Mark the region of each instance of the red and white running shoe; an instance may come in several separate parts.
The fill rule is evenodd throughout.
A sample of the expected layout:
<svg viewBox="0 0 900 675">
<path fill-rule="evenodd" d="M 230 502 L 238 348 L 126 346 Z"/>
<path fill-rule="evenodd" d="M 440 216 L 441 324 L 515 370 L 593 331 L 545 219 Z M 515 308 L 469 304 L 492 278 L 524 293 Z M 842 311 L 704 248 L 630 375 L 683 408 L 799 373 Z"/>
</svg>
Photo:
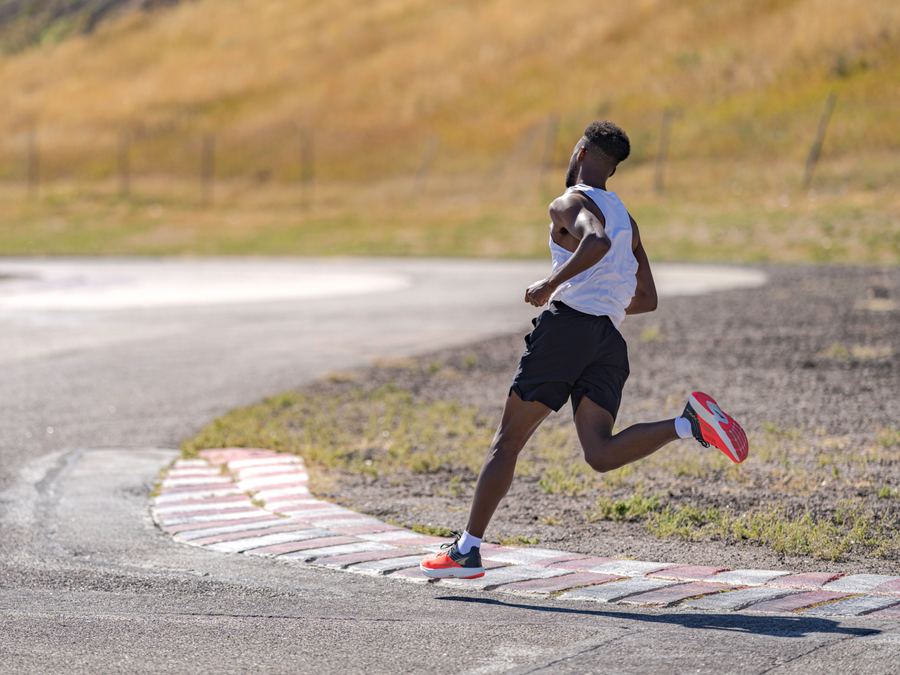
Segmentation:
<svg viewBox="0 0 900 675">
<path fill-rule="evenodd" d="M 745 433 L 739 424 L 731 417 L 722 411 L 715 401 L 705 393 L 699 392 L 693 392 L 690 397 L 682 416 L 689 420 L 694 437 L 705 447 L 713 445 L 723 452 L 735 463 L 741 463 L 747 458 L 749 449 L 748 441 Z"/>
<path fill-rule="evenodd" d="M 446 551 L 427 556 L 420 564 L 420 569 L 425 576 L 432 578 L 453 578 L 470 579 L 483 577 L 485 573 L 479 547 L 472 547 L 467 554 L 461 554 L 457 546 L 462 534 L 454 532 L 455 538 L 453 542 L 447 542 L 440 547 Z"/>
</svg>

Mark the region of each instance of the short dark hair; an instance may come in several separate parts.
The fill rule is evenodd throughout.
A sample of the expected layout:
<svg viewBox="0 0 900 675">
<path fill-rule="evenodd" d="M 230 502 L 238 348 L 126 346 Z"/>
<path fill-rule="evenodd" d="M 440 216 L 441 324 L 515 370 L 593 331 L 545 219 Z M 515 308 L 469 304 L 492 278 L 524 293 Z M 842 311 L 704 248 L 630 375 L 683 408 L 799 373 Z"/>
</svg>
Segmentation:
<svg viewBox="0 0 900 675">
<path fill-rule="evenodd" d="M 587 141 L 587 147 L 591 150 L 598 150 L 611 159 L 617 164 L 625 160 L 630 155 L 630 141 L 626 133 L 614 123 L 605 121 L 595 121 L 586 127 L 584 135 Z"/>
</svg>

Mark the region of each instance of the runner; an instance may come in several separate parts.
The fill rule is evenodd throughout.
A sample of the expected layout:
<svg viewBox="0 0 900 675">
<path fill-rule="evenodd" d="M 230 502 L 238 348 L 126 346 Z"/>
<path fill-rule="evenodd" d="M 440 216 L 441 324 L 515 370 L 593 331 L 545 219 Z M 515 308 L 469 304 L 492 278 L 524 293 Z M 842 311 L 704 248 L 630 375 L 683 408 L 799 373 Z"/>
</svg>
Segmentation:
<svg viewBox="0 0 900 675">
<path fill-rule="evenodd" d="M 713 444 L 736 463 L 747 458 L 748 444 L 743 429 L 706 394 L 693 392 L 680 418 L 635 425 L 613 435 L 612 430 L 629 370 L 626 342 L 617 329 L 626 315 L 655 311 L 657 304 L 656 288 L 636 223 L 615 193 L 606 190 L 607 181 L 630 153 L 630 141 L 623 130 L 609 121 L 591 123 L 576 145 L 566 175 L 566 192 L 551 204 L 550 246 L 552 257 L 552 274 L 527 288 L 524 299 L 536 307 L 550 306 L 536 318 L 510 389 L 501 420 L 478 479 L 466 529 L 443 552 L 425 557 L 420 566 L 423 573 L 432 578 L 476 578 L 484 575 L 480 552 L 481 540 L 496 509 L 512 484 L 518 453 L 547 416 L 571 398 L 575 424 L 586 462 L 597 472 L 608 472 L 645 457 L 678 438 L 694 438 L 706 447 Z"/>
</svg>

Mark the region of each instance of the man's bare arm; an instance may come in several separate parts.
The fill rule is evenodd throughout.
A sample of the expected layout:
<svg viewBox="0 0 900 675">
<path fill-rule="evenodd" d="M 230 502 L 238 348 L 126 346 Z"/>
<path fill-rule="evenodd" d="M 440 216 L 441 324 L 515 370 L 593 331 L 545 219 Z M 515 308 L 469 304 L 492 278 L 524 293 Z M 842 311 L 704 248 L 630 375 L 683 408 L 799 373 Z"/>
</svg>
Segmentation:
<svg viewBox="0 0 900 675">
<path fill-rule="evenodd" d="M 606 254 L 611 246 L 611 241 L 605 231 L 603 222 L 587 209 L 582 199 L 575 195 L 565 195 L 551 203 L 550 214 L 556 231 L 570 235 L 579 241 L 578 246 L 570 258 L 547 278 L 532 285 L 526 291 L 525 300 L 538 308 L 546 304 L 553 292 L 564 282 L 596 265 Z"/>
<path fill-rule="evenodd" d="M 651 312 L 657 310 L 658 300 L 655 284 L 647 257 L 642 244 L 639 231 L 636 223 L 632 217 L 631 221 L 633 236 L 632 240 L 633 252 L 638 265 L 636 276 L 637 284 L 635 294 L 625 312 L 629 315 Z"/>
</svg>

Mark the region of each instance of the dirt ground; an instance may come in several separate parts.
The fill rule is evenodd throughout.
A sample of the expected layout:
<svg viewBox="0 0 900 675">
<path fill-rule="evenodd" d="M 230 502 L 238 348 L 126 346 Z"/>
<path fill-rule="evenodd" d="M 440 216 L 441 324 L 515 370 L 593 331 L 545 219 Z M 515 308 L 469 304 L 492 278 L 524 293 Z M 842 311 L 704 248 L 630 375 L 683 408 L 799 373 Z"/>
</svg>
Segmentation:
<svg viewBox="0 0 900 675">
<path fill-rule="evenodd" d="M 690 390 L 707 391 L 746 428 L 751 441 L 750 460 L 737 467 L 691 441 L 675 443 L 626 470 L 589 480 L 580 494 L 548 493 L 540 488 L 540 475 L 518 476 L 485 537 L 489 542 L 515 536 L 539 539 L 539 545 L 587 554 L 705 565 L 807 571 L 898 573 L 900 564 L 893 553 L 881 558 L 853 550 L 837 562 L 800 555 L 785 555 L 755 543 L 662 539 L 650 533 L 642 523 L 587 519 L 600 497 L 623 499 L 636 492 L 662 495 L 666 503 L 747 510 L 757 506 L 782 505 L 791 514 L 832 515 L 842 500 L 853 499 L 886 517 L 900 514 L 900 443 L 891 434 L 900 427 L 900 270 L 838 267 L 763 268 L 771 282 L 762 288 L 662 300 L 656 313 L 627 318 L 621 329 L 630 349 L 631 371 L 618 421 L 620 426 L 679 415 Z M 380 364 L 352 379 L 374 385 L 390 381 L 424 399 L 456 400 L 498 419 L 523 343 L 524 332 L 423 357 L 414 363 Z M 464 529 L 475 474 L 467 469 L 432 473 L 395 473 L 377 476 L 332 472 L 331 489 L 320 489 L 320 495 L 349 507 L 398 522 Z M 549 428 L 572 434 L 571 410 L 568 406 L 544 423 Z M 338 378 L 313 385 L 312 391 L 336 391 L 353 384 Z"/>
</svg>

